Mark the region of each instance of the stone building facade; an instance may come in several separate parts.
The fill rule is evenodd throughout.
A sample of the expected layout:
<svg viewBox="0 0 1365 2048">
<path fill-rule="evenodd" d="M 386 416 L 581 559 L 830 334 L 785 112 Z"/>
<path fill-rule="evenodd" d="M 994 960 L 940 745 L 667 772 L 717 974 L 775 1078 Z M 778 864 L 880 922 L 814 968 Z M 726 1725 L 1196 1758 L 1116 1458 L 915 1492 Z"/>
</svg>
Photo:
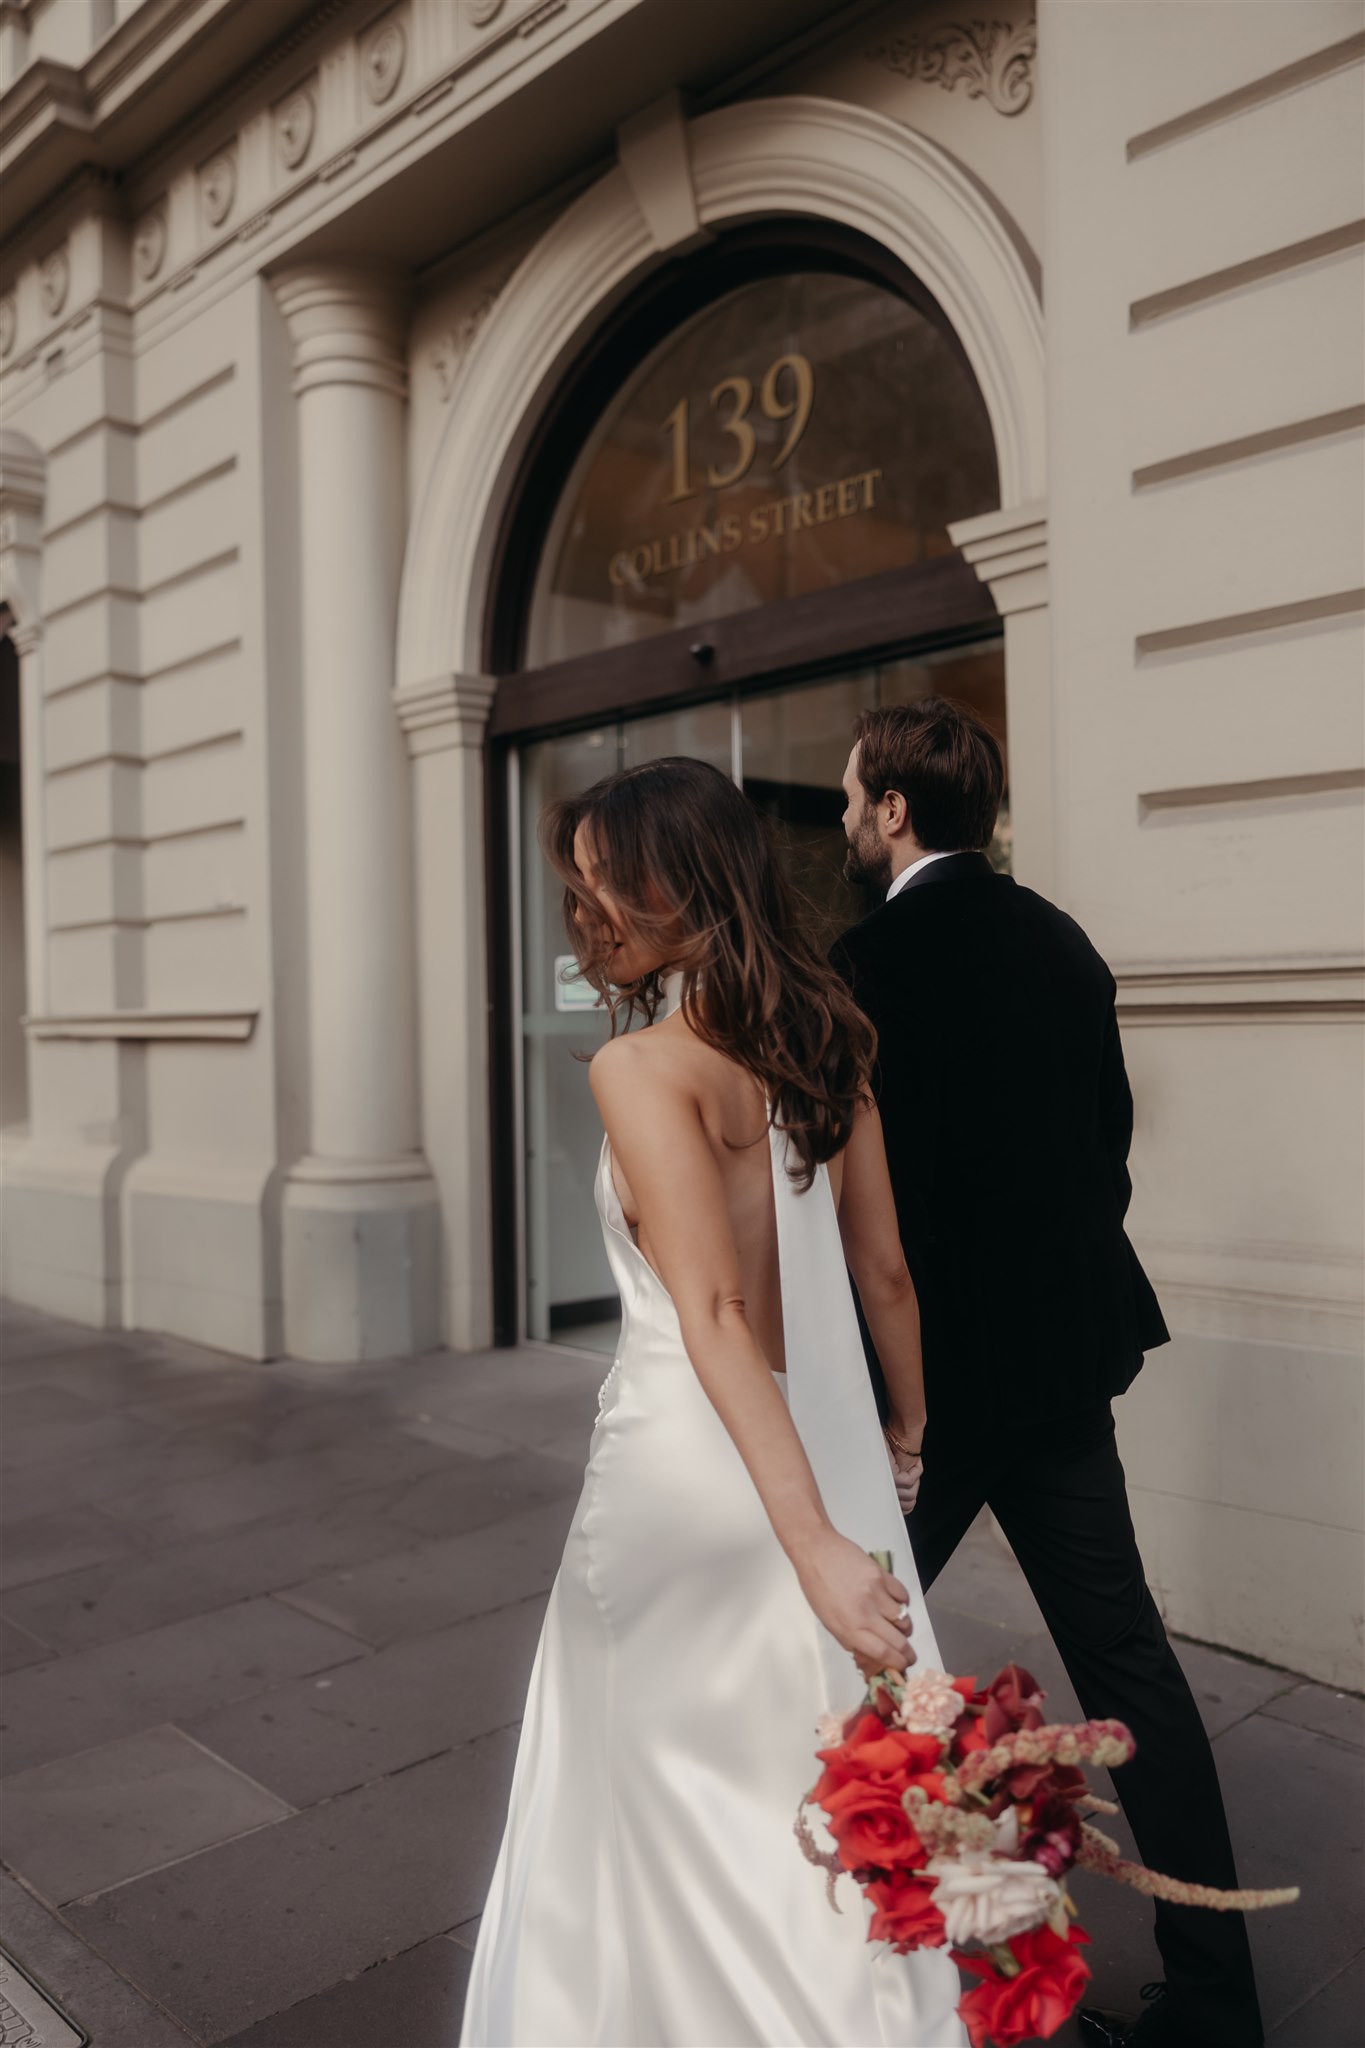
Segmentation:
<svg viewBox="0 0 1365 2048">
<path fill-rule="evenodd" d="M 1361 1682 L 1362 878 L 1362 8 L 1334 0 L 999 0 L 987 19 L 955 5 L 532 0 L 4 0 L 0 108 L 0 520 L 5 1292 L 94 1326 L 168 1331 L 245 1356 L 343 1360 L 517 1339 L 599 1343 L 611 1317 L 582 1223 L 589 1124 L 571 1048 L 595 1033 L 563 978 L 531 827 L 539 800 L 620 760 L 679 750 L 722 760 L 772 812 L 833 919 L 830 808 L 857 704 L 939 686 L 974 694 L 1008 739 L 1010 817 L 997 856 L 1077 916 L 1113 966 L 1138 1110 L 1133 1231 L 1176 1333 L 1123 1404 L 1121 1432 L 1152 1581 L 1175 1627 L 1343 1684 Z"/>
</svg>

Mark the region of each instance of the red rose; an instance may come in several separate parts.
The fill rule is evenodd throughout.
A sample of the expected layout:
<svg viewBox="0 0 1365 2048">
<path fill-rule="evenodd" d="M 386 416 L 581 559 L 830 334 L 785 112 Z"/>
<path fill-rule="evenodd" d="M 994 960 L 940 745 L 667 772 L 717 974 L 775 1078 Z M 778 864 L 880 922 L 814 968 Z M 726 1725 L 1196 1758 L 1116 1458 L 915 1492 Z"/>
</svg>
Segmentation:
<svg viewBox="0 0 1365 2048">
<path fill-rule="evenodd" d="M 1020 1967 L 1016 1975 L 1006 1978 L 988 1958 L 953 1951 L 953 1960 L 983 1981 L 961 2001 L 958 2010 L 968 2030 L 972 2048 L 1008 2048 L 1033 2039 L 1050 2039 L 1074 2009 L 1091 1974 L 1075 1950 L 1089 1938 L 1079 1927 L 1071 1926 L 1066 1937 L 1059 1937 L 1046 1926 L 1011 1939 L 1007 1945 Z"/>
<path fill-rule="evenodd" d="M 1019 1852 L 1020 1858 L 1038 1863 L 1055 1878 L 1060 1878 L 1076 1859 L 1081 1843 L 1081 1822 L 1072 1800 L 1055 1793 L 1034 1803 L 1028 1817 Z"/>
<path fill-rule="evenodd" d="M 840 1859 L 848 1871 L 921 1867 L 927 1860 L 927 1854 L 907 1815 L 896 1790 L 855 1778 L 834 1792 L 823 1802 L 830 1832 L 837 1845 Z"/>
<path fill-rule="evenodd" d="M 890 1729 L 877 1715 L 864 1714 L 848 1737 L 835 1749 L 817 1752 L 826 1769 L 812 1796 L 815 1802 L 827 1808 L 831 1794 L 855 1779 L 895 1789 L 898 1794 L 919 1774 L 932 1770 L 941 1761 L 942 1745 L 937 1736 Z"/>
<path fill-rule="evenodd" d="M 931 1885 L 919 1881 L 907 1871 L 898 1870 L 866 1888 L 866 1894 L 875 1909 L 868 1936 L 869 1941 L 883 1940 L 892 1944 L 899 1954 L 911 1949 L 941 1946 L 945 1938 L 945 1927 L 942 1914 L 933 1902 Z"/>
<path fill-rule="evenodd" d="M 1009 1664 L 987 1686 L 984 1724 L 988 1741 L 993 1744 L 1009 1733 L 1024 1729 L 1036 1729 L 1044 1725 L 1042 1706 L 1043 1694 L 1031 1674 L 1014 1664 Z"/>
</svg>

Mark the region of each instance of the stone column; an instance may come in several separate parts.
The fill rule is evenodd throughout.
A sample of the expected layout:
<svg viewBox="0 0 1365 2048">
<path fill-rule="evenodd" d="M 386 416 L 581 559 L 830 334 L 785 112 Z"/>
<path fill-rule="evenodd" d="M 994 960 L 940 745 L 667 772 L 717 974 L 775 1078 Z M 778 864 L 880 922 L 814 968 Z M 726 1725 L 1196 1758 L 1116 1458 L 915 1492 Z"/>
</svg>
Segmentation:
<svg viewBox="0 0 1365 2048">
<path fill-rule="evenodd" d="M 273 280 L 293 346 L 298 415 L 311 1150 L 289 1173 L 283 1211 L 284 1332 L 290 1354 L 323 1362 L 412 1353 L 438 1344 L 439 1210 L 436 1188 L 418 1141 L 410 821 L 402 740 L 392 706 L 398 588 L 404 540 L 405 324 L 402 303 L 388 279 L 357 267 L 331 265 L 303 267 Z"/>
<path fill-rule="evenodd" d="M 444 1336 L 454 1350 L 484 1349 L 492 1342 L 492 1252 L 490 1214 L 488 989 L 484 833 L 484 737 L 496 686 L 491 677 L 450 674 L 398 690 L 395 701 L 412 763 L 415 836 L 422 1134 L 440 1189 L 443 1223 Z"/>
<path fill-rule="evenodd" d="M 1004 624 L 1006 651 L 1006 690 L 1014 873 L 1018 880 L 1050 897 L 1058 887 L 1054 760 L 1055 740 L 1052 684 L 1046 503 L 1041 499 L 953 523 L 949 534 L 983 583 L 988 584 Z"/>
</svg>

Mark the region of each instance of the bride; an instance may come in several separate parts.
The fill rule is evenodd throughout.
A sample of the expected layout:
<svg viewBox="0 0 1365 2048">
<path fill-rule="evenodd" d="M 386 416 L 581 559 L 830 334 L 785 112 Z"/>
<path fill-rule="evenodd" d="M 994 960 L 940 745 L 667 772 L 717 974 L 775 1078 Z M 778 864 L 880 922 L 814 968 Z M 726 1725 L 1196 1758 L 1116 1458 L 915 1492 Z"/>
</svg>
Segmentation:
<svg viewBox="0 0 1365 2048">
<path fill-rule="evenodd" d="M 651 1028 L 614 1036 L 593 1058 L 589 1077 L 606 1130 L 595 1194 L 624 1319 L 618 1354 L 602 1390 L 585 1477 L 532 1673 L 505 1833 L 478 1938 L 461 2037 L 464 2048 L 891 2048 L 958 2048 L 957 1972 L 941 1951 L 898 1957 L 867 1944 L 868 1910 L 849 1884 L 835 1913 L 792 1836 L 797 1804 L 816 1774 L 817 1718 L 855 1705 L 862 1671 L 938 1661 L 901 1519 L 916 1497 L 924 1413 L 916 1301 L 899 1242 L 879 1122 L 869 1094 L 873 1033 L 805 936 L 757 812 L 725 776 L 698 760 L 667 759 L 623 772 L 547 812 L 541 840 L 566 889 L 566 918 L 582 972 L 621 1024 L 642 1016 Z M 893 1407 L 883 1442 L 861 1351 L 845 1260 L 883 1365 Z M 869 1549 L 893 1552 L 894 1576 L 871 1559 Z"/>
</svg>

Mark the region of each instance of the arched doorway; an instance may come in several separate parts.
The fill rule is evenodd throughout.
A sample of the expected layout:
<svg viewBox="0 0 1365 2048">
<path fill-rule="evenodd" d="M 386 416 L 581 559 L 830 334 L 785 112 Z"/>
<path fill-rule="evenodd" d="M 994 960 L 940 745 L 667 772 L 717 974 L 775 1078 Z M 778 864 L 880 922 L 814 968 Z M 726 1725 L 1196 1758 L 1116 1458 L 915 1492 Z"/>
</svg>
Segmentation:
<svg viewBox="0 0 1365 2048">
<path fill-rule="evenodd" d="M 595 654 L 525 669 L 537 652 L 518 637 L 548 533 L 529 518 L 527 482 L 541 464 L 562 497 L 587 435 L 667 328 L 661 325 L 613 358 L 612 344 L 643 304 L 660 308 L 697 260 L 666 243 L 619 166 L 594 183 L 533 246 L 498 296 L 465 357 L 411 526 L 400 600 L 396 706 L 414 760 L 423 1142 L 442 1191 L 447 1329 L 457 1346 L 511 1340 L 526 1326 L 518 1038 L 511 903 L 519 899 L 509 749 L 533 744 L 534 717 L 506 724 L 543 687 L 542 736 L 602 730 L 602 701 L 572 698 Z M 995 605 L 973 576 L 998 596 L 1006 636 L 1009 743 L 1018 771 L 1013 815 L 1021 873 L 1047 886 L 1051 759 L 1045 516 L 1046 450 L 1042 326 L 1034 263 L 1016 230 L 979 184 L 930 139 L 870 110 L 808 96 L 737 102 L 687 123 L 686 146 L 675 158 L 692 213 L 712 254 L 733 234 L 781 244 L 788 270 L 824 236 L 865 259 L 872 280 L 922 306 L 931 300 L 985 402 L 998 470 L 998 510 L 953 522 L 962 549 L 921 566 L 941 579 L 939 627 L 950 634 L 970 604 L 976 631 L 992 623 Z M 885 613 L 890 584 L 911 566 L 791 597 L 787 641 L 773 630 L 780 606 L 762 605 L 651 635 L 626 664 L 639 682 L 617 707 L 622 714 L 695 713 L 741 680 L 756 702 L 786 677 L 823 684 L 907 644 L 904 612 Z M 861 634 L 830 607 L 856 591 Z M 476 766 L 490 706 L 494 722 L 481 776 Z M 704 673 L 690 650 L 701 639 L 713 649 Z M 674 327 L 698 310 L 686 297 L 674 306 Z M 798 395 L 781 372 L 774 407 Z M 557 401 L 571 387 L 580 395 L 576 417 Z"/>
<path fill-rule="evenodd" d="M 861 708 L 943 690 L 974 702 L 1007 745 L 1003 635 L 993 601 L 952 544 L 949 528 L 999 507 L 999 470 L 988 411 L 956 334 L 919 280 L 876 245 L 849 231 L 792 221 L 746 225 L 652 280 L 603 328 L 544 414 L 502 530 L 486 666 L 501 678 L 490 724 L 497 1072 L 494 1157 L 505 1163 L 495 1252 L 502 1333 L 611 1349 L 617 1315 L 590 1192 L 601 1137 L 581 1061 L 606 1029 L 573 980 L 554 886 L 536 852 L 536 820 L 545 803 L 623 765 L 671 753 L 699 755 L 730 774 L 771 817 L 824 944 L 870 907 L 843 881 L 842 776 L 854 719 Z M 996 857 L 1010 858 L 1006 817 Z"/>
</svg>

